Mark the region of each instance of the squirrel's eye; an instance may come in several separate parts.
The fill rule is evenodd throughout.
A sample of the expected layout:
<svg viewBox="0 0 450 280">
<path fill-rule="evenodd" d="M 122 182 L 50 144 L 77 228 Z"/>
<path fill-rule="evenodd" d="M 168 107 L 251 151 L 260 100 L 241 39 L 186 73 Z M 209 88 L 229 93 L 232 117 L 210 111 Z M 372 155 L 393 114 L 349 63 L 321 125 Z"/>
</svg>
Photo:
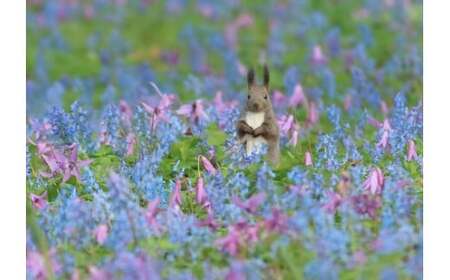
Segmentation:
<svg viewBox="0 0 450 280">
<path fill-rule="evenodd" d="M 250 99 L 250 95 L 248 95 L 248 99 Z"/>
<path fill-rule="evenodd" d="M 266 99 L 267 101 L 268 96 L 266 95 L 265 94 L 264 99 Z"/>
</svg>

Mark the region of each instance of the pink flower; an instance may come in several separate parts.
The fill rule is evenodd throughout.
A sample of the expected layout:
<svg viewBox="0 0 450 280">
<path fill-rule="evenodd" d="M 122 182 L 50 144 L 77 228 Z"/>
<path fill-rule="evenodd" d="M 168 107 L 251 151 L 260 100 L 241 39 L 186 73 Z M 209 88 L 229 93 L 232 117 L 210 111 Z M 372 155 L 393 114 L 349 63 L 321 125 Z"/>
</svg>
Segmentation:
<svg viewBox="0 0 450 280">
<path fill-rule="evenodd" d="M 216 110 L 220 113 L 221 113 L 229 109 L 231 109 L 237 106 L 238 105 L 236 101 L 232 101 L 228 102 L 223 101 L 223 95 L 222 91 L 217 91 L 217 92 L 214 99 L 214 103 Z"/>
<path fill-rule="evenodd" d="M 37 251 L 32 251 L 27 253 L 26 261 L 27 271 L 30 271 L 34 278 L 39 279 L 46 279 L 50 276 L 48 274 L 49 272 L 44 255 Z M 49 268 L 50 268 L 53 275 L 61 270 L 61 266 L 56 260 L 56 250 L 53 248 L 48 251 Z"/>
<path fill-rule="evenodd" d="M 386 148 L 388 143 L 388 139 L 390 134 L 392 130 L 389 122 L 388 119 L 385 119 L 383 123 L 383 130 L 382 137 L 378 143 L 377 142 L 377 147 L 379 147 Z"/>
<path fill-rule="evenodd" d="M 220 238 L 215 242 L 221 249 L 222 250 L 228 253 L 233 256 L 237 255 L 238 251 L 239 251 L 240 241 L 240 235 L 238 231 L 235 227 L 231 227 L 228 233 L 225 237 Z"/>
<path fill-rule="evenodd" d="M 290 140 L 289 138 L 288 144 L 293 146 L 295 147 L 297 145 L 298 141 L 299 134 L 300 130 L 300 126 L 296 123 L 292 127 L 290 135 Z"/>
<path fill-rule="evenodd" d="M 342 197 L 337 193 L 332 191 L 328 193 L 328 201 L 323 207 L 325 210 L 326 211 L 331 214 L 335 214 L 336 210 L 340 205 L 342 201 Z"/>
<path fill-rule="evenodd" d="M 160 211 L 158 207 L 161 199 L 157 198 L 156 199 L 148 203 L 147 210 L 145 214 L 147 221 L 152 228 L 156 231 L 159 232 L 160 230 L 160 225 L 158 224 L 156 219 L 157 215 L 159 212 Z"/>
<path fill-rule="evenodd" d="M 386 116 L 389 112 L 388 106 L 387 105 L 385 101 L 383 101 L 385 100 L 381 101 L 381 105 L 380 105 L 382 113 Z"/>
<path fill-rule="evenodd" d="M 363 188 L 367 191 L 369 191 L 373 194 L 380 194 L 382 190 L 384 183 L 384 176 L 380 168 L 376 167 L 374 168 L 373 168 L 368 177 L 364 182 L 363 184 Z"/>
<path fill-rule="evenodd" d="M 347 94 L 344 99 L 344 109 L 347 111 L 349 111 L 350 108 L 352 103 L 352 98 L 350 94 Z"/>
<path fill-rule="evenodd" d="M 303 101 L 304 103 L 306 99 L 304 94 L 302 86 L 298 83 L 294 88 L 293 93 L 289 100 L 289 107 L 296 107 L 299 105 L 303 104 Z"/>
<path fill-rule="evenodd" d="M 126 139 L 127 145 L 127 149 L 126 156 L 130 156 L 133 155 L 134 151 L 134 148 L 136 144 L 136 139 L 135 134 L 131 132 L 131 133 L 128 134 Z"/>
<path fill-rule="evenodd" d="M 195 103 L 182 105 L 176 112 L 181 115 L 183 115 L 190 118 L 191 122 L 196 123 L 197 123 L 202 119 L 208 119 L 208 117 L 204 110 L 203 104 L 203 100 L 199 99 L 194 102 Z"/>
<path fill-rule="evenodd" d="M 267 231 L 272 232 L 279 232 L 277 233 L 285 232 L 287 229 L 288 216 L 281 211 L 280 209 L 276 208 L 272 209 L 272 216 L 269 218 L 265 219 L 264 223 L 264 227 Z"/>
<path fill-rule="evenodd" d="M 72 144 L 69 148 L 70 152 L 70 156 L 65 162 L 63 174 L 63 182 L 65 182 L 71 178 L 72 176 L 76 176 L 77 181 L 80 181 L 80 170 L 81 168 L 89 165 L 92 161 L 93 160 L 78 160 L 77 158 L 78 152 L 78 148 L 77 144 Z"/>
<path fill-rule="evenodd" d="M 307 121 L 310 125 L 313 125 L 317 123 L 319 119 L 319 115 L 316 104 L 314 102 L 310 102 L 308 110 L 308 114 Z"/>
<path fill-rule="evenodd" d="M 94 229 L 94 234 L 95 238 L 100 245 L 102 245 L 105 241 L 107 237 L 108 233 L 108 229 L 107 225 L 103 224 L 102 224 L 98 226 Z"/>
<path fill-rule="evenodd" d="M 92 280 L 107 280 L 111 279 L 106 271 L 100 269 L 94 266 L 89 266 L 89 279 Z"/>
<path fill-rule="evenodd" d="M 177 179 L 175 183 L 175 188 L 171 195 L 169 202 L 169 206 L 178 210 L 182 203 L 181 192 L 181 182 Z"/>
<path fill-rule="evenodd" d="M 408 145 L 407 156 L 407 160 L 410 161 L 414 159 L 417 159 L 418 155 L 417 157 L 416 147 L 415 144 L 413 140 L 409 140 Z"/>
<path fill-rule="evenodd" d="M 204 187 L 204 182 L 202 177 L 200 176 L 197 181 L 196 188 L 196 202 L 202 206 L 203 207 L 209 207 L 210 205 L 209 201 L 208 200 L 207 194 Z"/>
<path fill-rule="evenodd" d="M 285 104 L 287 100 L 287 98 L 281 91 L 277 90 L 275 90 L 272 96 L 272 101 L 274 106 L 277 107 L 283 107 Z"/>
<path fill-rule="evenodd" d="M 131 108 L 125 100 L 120 100 L 119 103 L 119 109 L 121 114 L 121 118 L 127 127 L 130 127 L 133 113 Z"/>
<path fill-rule="evenodd" d="M 232 22 L 228 24 L 225 28 L 225 38 L 227 42 L 230 47 L 235 48 L 237 47 L 237 41 L 238 37 L 237 37 L 239 29 L 252 25 L 254 21 L 252 16 L 250 14 L 244 13 L 246 14 L 242 14 Z"/>
<path fill-rule="evenodd" d="M 368 119 L 368 123 L 374 127 L 376 128 L 380 128 L 383 127 L 383 123 L 374 118 L 370 117 Z"/>
<path fill-rule="evenodd" d="M 153 107 L 148 104 L 141 102 L 142 107 L 143 105 L 144 110 L 148 112 L 151 116 L 150 123 L 152 131 L 154 131 L 159 123 L 162 121 L 169 122 L 169 118 L 166 115 L 165 108 L 159 106 Z"/>
<path fill-rule="evenodd" d="M 364 252 L 365 251 L 359 250 L 354 253 L 352 259 L 353 257 L 353 262 L 357 265 L 363 265 L 367 262 L 367 258 Z"/>
<path fill-rule="evenodd" d="M 312 64 L 317 65 L 325 64 L 327 61 L 326 57 L 325 56 L 322 51 L 321 47 L 319 45 L 315 45 L 313 48 L 311 59 Z"/>
<path fill-rule="evenodd" d="M 215 220 L 214 219 L 212 214 L 210 213 L 208 213 L 208 215 L 206 219 L 199 222 L 198 225 L 202 227 L 208 227 L 213 230 L 216 230 L 219 226 L 218 222 Z"/>
<path fill-rule="evenodd" d="M 34 207 L 41 210 L 42 209 L 43 209 L 47 206 L 47 202 L 46 198 L 47 196 L 47 192 L 44 192 L 43 194 L 39 196 L 40 195 L 36 195 L 32 193 L 31 194 L 31 200 Z"/>
<path fill-rule="evenodd" d="M 94 17 L 95 13 L 94 9 L 92 5 L 85 5 L 83 10 L 84 16 L 87 19 L 92 19 Z"/>
<path fill-rule="evenodd" d="M 255 214 L 258 208 L 264 201 L 266 197 L 266 193 L 261 192 L 253 195 L 247 200 L 243 202 L 236 196 L 234 196 L 232 200 L 235 205 L 251 214 Z"/>
<path fill-rule="evenodd" d="M 294 119 L 293 115 L 288 115 L 290 116 L 282 115 L 278 120 L 278 124 L 282 133 L 282 134 L 287 135 L 289 130 L 293 127 L 294 123 Z"/>
<path fill-rule="evenodd" d="M 214 175 L 215 175 L 217 171 L 215 167 L 212 164 L 205 156 L 201 155 L 200 154 L 200 159 L 205 170 Z"/>
<path fill-rule="evenodd" d="M 313 164 L 312 160 L 312 156 L 310 152 L 308 151 L 306 151 L 305 156 L 305 157 L 304 161 L 306 166 L 312 166 Z"/>
</svg>

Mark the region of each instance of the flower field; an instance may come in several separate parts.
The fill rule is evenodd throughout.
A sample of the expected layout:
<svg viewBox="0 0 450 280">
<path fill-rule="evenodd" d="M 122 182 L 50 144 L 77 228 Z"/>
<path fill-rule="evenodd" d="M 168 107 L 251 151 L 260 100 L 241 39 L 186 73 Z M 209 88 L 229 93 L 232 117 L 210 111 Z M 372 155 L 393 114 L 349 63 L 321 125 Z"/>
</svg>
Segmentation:
<svg viewBox="0 0 450 280">
<path fill-rule="evenodd" d="M 423 232 L 422 109 L 422 2 L 413 0 L 272 0 L 268 1 L 100 0 L 27 0 L 27 137 L 26 141 L 27 279 L 422 279 Z M 254 66 L 257 82 L 262 82 L 262 66 L 265 62 L 270 68 L 270 95 L 280 131 L 280 163 L 273 165 L 265 160 L 266 146 L 247 156 L 237 138 L 236 123 L 247 100 L 247 71 Z"/>
</svg>

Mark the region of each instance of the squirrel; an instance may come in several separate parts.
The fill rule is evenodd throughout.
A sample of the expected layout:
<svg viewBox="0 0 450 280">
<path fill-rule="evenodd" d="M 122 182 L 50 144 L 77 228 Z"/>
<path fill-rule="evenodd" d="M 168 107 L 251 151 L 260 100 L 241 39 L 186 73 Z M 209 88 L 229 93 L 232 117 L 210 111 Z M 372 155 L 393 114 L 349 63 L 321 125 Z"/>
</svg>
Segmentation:
<svg viewBox="0 0 450 280">
<path fill-rule="evenodd" d="M 277 164 L 280 156 L 279 147 L 279 130 L 269 94 L 269 70 L 266 64 L 264 65 L 263 80 L 264 81 L 263 85 L 255 85 L 255 76 L 253 68 L 250 68 L 247 74 L 248 94 L 246 104 L 237 123 L 237 132 L 239 140 L 245 147 L 247 155 L 251 154 L 259 144 L 268 144 L 268 150 L 267 155 L 270 162 Z"/>
</svg>

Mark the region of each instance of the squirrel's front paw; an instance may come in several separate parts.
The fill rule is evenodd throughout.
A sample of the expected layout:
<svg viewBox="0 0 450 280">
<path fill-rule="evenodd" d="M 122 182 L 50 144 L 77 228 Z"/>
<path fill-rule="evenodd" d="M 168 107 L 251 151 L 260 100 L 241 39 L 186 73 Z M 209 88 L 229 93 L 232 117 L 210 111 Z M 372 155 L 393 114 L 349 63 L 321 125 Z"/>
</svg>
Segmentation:
<svg viewBox="0 0 450 280">
<path fill-rule="evenodd" d="M 261 136 L 264 132 L 264 131 L 263 127 L 259 127 L 255 129 L 254 128 L 252 135 L 255 137 Z"/>
</svg>

